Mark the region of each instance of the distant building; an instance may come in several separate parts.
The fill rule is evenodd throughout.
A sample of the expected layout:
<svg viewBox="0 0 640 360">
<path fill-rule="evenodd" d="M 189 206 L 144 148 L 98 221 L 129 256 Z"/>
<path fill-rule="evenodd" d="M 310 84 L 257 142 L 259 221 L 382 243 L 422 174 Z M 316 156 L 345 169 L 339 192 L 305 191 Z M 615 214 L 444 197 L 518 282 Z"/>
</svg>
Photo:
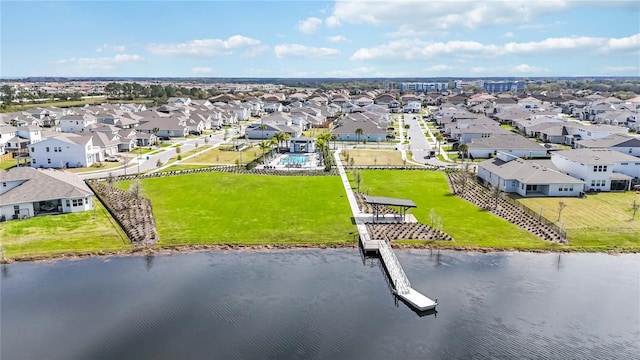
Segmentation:
<svg viewBox="0 0 640 360">
<path fill-rule="evenodd" d="M 517 81 L 500 81 L 486 82 L 486 80 L 483 84 L 483 89 L 489 93 L 499 93 L 511 91 L 515 92 L 523 87 L 523 84 Z"/>
<path fill-rule="evenodd" d="M 402 92 L 409 92 L 411 91 L 418 92 L 430 90 L 442 90 L 447 89 L 449 83 L 443 82 L 442 83 L 438 82 L 423 83 L 417 82 L 406 82 L 398 84 L 398 89 Z"/>
</svg>

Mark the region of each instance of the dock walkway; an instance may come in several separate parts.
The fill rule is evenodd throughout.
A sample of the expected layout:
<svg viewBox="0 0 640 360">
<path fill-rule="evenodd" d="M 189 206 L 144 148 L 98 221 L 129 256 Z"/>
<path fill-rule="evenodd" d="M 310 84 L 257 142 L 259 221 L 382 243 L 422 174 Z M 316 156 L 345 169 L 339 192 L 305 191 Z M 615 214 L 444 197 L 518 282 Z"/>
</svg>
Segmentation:
<svg viewBox="0 0 640 360">
<path fill-rule="evenodd" d="M 433 310 L 436 308 L 437 302 L 428 298 L 412 288 L 410 283 L 388 240 L 384 239 L 372 239 L 366 226 L 367 219 L 373 218 L 371 214 L 364 214 L 360 209 L 339 156 L 340 148 L 334 154 L 335 161 L 344 186 L 347 197 L 351 207 L 355 223 L 358 230 L 360 242 L 365 253 L 374 253 L 379 254 L 393 285 L 395 294 L 404 300 L 414 308 L 421 311 Z"/>
</svg>

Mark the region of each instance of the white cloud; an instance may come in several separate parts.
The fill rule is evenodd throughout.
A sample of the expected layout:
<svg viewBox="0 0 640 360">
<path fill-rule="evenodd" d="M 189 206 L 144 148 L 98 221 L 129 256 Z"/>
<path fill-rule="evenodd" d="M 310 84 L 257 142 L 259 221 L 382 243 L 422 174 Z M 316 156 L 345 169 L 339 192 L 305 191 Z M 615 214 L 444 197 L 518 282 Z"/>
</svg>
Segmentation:
<svg viewBox="0 0 640 360">
<path fill-rule="evenodd" d="M 501 34 L 501 38 L 514 38 L 517 36 L 512 32 L 508 32 L 502 35 Z"/>
<path fill-rule="evenodd" d="M 335 77 L 340 78 L 347 77 L 345 78 L 354 77 L 375 77 L 379 76 L 375 68 L 369 67 L 360 67 L 356 68 L 347 70 L 335 70 L 325 71 L 325 75 L 329 77 Z"/>
<path fill-rule="evenodd" d="M 163 55 L 181 55 L 204 56 L 209 56 L 232 55 L 234 49 L 243 48 L 248 48 L 261 45 L 261 41 L 240 35 L 234 35 L 225 40 L 219 39 L 205 39 L 193 40 L 183 43 L 171 43 L 149 44 L 148 51 L 154 54 Z"/>
<path fill-rule="evenodd" d="M 421 19 L 428 19 L 430 28 L 445 29 L 454 29 L 458 27 L 473 28 L 496 25 L 516 23 L 520 24 L 545 15 L 556 13 L 569 7 L 573 4 L 567 0 L 546 1 L 511 0 L 489 1 L 445 1 L 433 2 L 409 0 L 381 1 L 349 1 L 337 1 L 331 15 L 326 19 L 327 23 L 338 24 L 342 23 L 361 24 L 369 24 L 381 26 L 400 26 L 410 24 L 416 29 L 422 29 L 425 23 Z"/>
<path fill-rule="evenodd" d="M 615 51 L 619 50 L 623 51 L 628 50 L 640 50 L 640 33 L 633 35 L 628 37 L 616 39 L 615 38 L 607 40 L 606 49 L 609 50 Z"/>
<path fill-rule="evenodd" d="M 335 36 L 331 36 L 327 37 L 327 40 L 331 42 L 350 42 L 350 40 L 344 36 L 342 35 L 337 35 Z"/>
<path fill-rule="evenodd" d="M 330 16 L 326 18 L 325 18 L 324 22 L 328 28 L 335 28 L 341 26 L 341 22 L 339 18 L 335 16 Z"/>
<path fill-rule="evenodd" d="M 394 60 L 414 61 L 429 58 L 443 58 L 459 60 L 478 58 L 492 59 L 503 55 L 528 55 L 574 51 L 582 51 L 586 56 L 597 52 L 605 52 L 632 53 L 640 51 L 640 33 L 629 37 L 622 38 L 574 37 L 550 38 L 539 41 L 523 42 L 510 42 L 502 45 L 488 44 L 472 41 L 427 42 L 419 39 L 401 39 L 369 48 L 359 48 L 349 59 L 357 61 Z"/>
<path fill-rule="evenodd" d="M 209 67 L 195 67 L 190 69 L 191 73 L 198 74 L 207 74 L 212 72 L 213 70 Z"/>
<path fill-rule="evenodd" d="M 274 51 L 275 55 L 279 58 L 288 57 L 305 58 L 316 59 L 332 59 L 337 58 L 340 54 L 338 50 L 330 48 L 310 47 L 304 45 L 294 44 L 283 44 L 275 46 Z"/>
<path fill-rule="evenodd" d="M 55 62 L 62 65 L 69 65 L 86 70 L 110 70 L 129 65 L 145 61 L 144 58 L 138 55 L 119 54 L 112 57 L 80 58 L 76 58 L 62 59 Z"/>
<path fill-rule="evenodd" d="M 305 34 L 313 34 L 319 29 L 323 22 L 323 20 L 319 18 L 315 17 L 310 17 L 298 23 L 297 27 L 299 31 Z"/>
<path fill-rule="evenodd" d="M 96 52 L 105 52 L 109 51 L 114 52 L 124 52 L 126 48 L 124 46 L 120 45 L 115 45 L 103 44 L 96 49 Z"/>
<path fill-rule="evenodd" d="M 407 60 L 410 61 L 447 55 L 470 57 L 478 56 L 484 54 L 488 54 L 499 49 L 496 45 L 485 45 L 481 43 L 473 41 L 428 42 L 414 39 L 402 39 L 371 48 L 363 48 L 359 49 L 351 56 L 351 60 L 362 61 L 381 59 Z"/>
</svg>

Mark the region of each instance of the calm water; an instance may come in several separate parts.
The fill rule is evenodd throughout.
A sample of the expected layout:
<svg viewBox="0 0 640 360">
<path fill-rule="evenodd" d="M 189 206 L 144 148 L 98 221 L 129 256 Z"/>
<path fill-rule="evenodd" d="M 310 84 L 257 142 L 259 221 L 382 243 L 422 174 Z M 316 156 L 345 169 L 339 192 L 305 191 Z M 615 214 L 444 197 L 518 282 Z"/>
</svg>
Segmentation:
<svg viewBox="0 0 640 360">
<path fill-rule="evenodd" d="M 145 359 L 237 358 L 252 359 L 624 359 L 640 358 L 640 257 L 636 255 L 568 254 L 473 253 L 414 251 L 397 251 L 398 256 L 415 288 L 439 301 L 438 314 L 420 317 L 391 295 L 377 259 L 362 259 L 357 250 L 246 252 L 214 252 L 148 257 L 133 257 L 13 264 L 3 268 L 1 292 L 1 359 Z"/>
</svg>

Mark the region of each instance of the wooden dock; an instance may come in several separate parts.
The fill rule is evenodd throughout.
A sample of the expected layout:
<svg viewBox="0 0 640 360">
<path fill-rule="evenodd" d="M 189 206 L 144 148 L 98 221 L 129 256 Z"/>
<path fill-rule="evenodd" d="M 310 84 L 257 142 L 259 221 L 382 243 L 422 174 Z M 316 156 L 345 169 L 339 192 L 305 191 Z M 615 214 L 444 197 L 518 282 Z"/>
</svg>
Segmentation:
<svg viewBox="0 0 640 360">
<path fill-rule="evenodd" d="M 381 260 L 391 280 L 395 294 L 417 310 L 422 311 L 435 310 L 438 302 L 429 298 L 412 288 L 412 287 L 388 240 L 376 240 L 370 239 L 368 233 L 361 237 L 361 244 L 365 252 L 371 252 L 379 254 Z"/>
<path fill-rule="evenodd" d="M 334 152 L 334 158 L 353 213 L 355 223 L 359 234 L 360 244 L 365 254 L 376 254 L 380 256 L 381 261 L 385 268 L 393 285 L 394 293 L 417 311 L 434 311 L 437 305 L 437 301 L 432 300 L 412 288 L 410 283 L 389 242 L 388 239 L 372 239 L 365 224 L 371 221 L 373 215 L 363 213 L 359 208 L 354 194 L 339 156 L 340 150 Z M 416 221 L 413 216 L 408 216 L 403 219 L 408 222 Z M 381 219 L 376 218 L 378 222 Z"/>
</svg>

